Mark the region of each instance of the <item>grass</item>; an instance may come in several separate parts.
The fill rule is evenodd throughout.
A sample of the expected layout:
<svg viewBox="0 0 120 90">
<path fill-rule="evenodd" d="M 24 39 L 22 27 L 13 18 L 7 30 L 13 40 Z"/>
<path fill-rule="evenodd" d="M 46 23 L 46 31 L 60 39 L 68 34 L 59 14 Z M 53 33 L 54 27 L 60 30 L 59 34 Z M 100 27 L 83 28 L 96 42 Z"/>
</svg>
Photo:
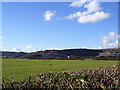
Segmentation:
<svg viewBox="0 0 120 90">
<path fill-rule="evenodd" d="M 2 64 L 3 66 L 2 71 L 3 69 L 2 74 L 3 74 L 2 76 L 3 78 L 7 78 L 8 79 L 13 78 L 17 80 L 21 80 L 25 77 L 30 76 L 30 75 L 35 76 L 39 73 L 49 72 L 53 72 L 70 71 L 80 70 L 87 69 L 96 69 L 100 67 L 107 66 L 111 66 L 119 63 L 117 62 L 119 61 L 98 60 L 87 59 L 85 60 L 37 60 L 31 59 L 33 60 L 27 59 L 3 59 Z"/>
</svg>

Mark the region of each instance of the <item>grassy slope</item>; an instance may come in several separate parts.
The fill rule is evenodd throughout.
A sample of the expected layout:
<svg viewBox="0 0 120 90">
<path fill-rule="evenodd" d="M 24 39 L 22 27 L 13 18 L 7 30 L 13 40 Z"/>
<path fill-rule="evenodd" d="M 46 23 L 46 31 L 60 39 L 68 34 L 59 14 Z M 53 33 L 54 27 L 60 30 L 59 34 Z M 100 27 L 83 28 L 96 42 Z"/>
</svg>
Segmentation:
<svg viewBox="0 0 120 90">
<path fill-rule="evenodd" d="M 96 69 L 103 66 L 110 66 L 118 63 L 118 61 L 109 61 L 99 60 L 101 61 L 93 60 L 89 60 L 91 59 L 80 61 L 82 60 L 37 60 L 21 59 L 3 59 L 3 77 L 7 78 L 11 78 L 12 77 L 19 80 L 32 74 L 34 76 L 38 73 L 49 72 L 49 71 L 53 72 L 68 71 L 80 70 L 87 69 L 95 68 Z"/>
</svg>

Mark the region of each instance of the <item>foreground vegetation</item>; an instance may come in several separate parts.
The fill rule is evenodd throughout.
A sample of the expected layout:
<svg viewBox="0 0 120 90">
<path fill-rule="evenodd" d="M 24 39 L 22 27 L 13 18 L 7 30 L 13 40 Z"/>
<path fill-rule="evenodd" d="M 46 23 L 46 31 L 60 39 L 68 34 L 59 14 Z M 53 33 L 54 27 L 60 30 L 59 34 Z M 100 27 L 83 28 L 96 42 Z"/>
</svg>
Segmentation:
<svg viewBox="0 0 120 90">
<path fill-rule="evenodd" d="M 100 68 L 97 70 L 78 71 L 70 72 L 51 73 L 48 73 L 38 74 L 36 78 L 30 76 L 21 81 L 14 81 L 14 79 L 13 78 L 7 81 L 6 79 L 3 79 L 3 88 L 11 88 L 17 90 L 21 90 L 25 89 L 26 90 L 30 90 L 32 88 L 36 88 L 36 89 L 40 88 L 43 89 L 60 90 L 67 90 L 65 89 L 73 90 L 74 88 L 76 89 L 78 88 L 84 90 L 91 90 L 95 89 L 104 90 L 119 90 L 120 86 L 119 83 L 120 71 L 119 73 L 120 65 L 113 65 L 115 66 Z"/>
<path fill-rule="evenodd" d="M 94 60 L 90 59 L 82 60 L 44 60 L 28 59 L 3 59 L 3 78 L 4 78 L 8 79 L 13 78 L 17 81 L 18 80 L 23 80 L 24 77 L 27 77 L 31 75 L 34 77 L 38 74 L 41 73 L 50 72 L 54 72 L 71 71 L 76 71 L 81 70 L 79 71 L 86 69 L 84 70 L 93 69 L 98 69 L 99 67 L 110 66 L 118 64 L 118 61 L 100 60 Z"/>
</svg>

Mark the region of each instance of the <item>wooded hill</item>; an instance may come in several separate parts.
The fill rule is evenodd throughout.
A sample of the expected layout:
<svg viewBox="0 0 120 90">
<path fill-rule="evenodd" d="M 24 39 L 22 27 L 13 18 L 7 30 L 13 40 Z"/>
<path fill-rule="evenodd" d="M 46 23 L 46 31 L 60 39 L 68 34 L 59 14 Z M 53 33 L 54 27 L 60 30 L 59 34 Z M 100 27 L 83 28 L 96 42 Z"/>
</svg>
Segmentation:
<svg viewBox="0 0 120 90">
<path fill-rule="evenodd" d="M 0 51 L 2 58 L 20 58 L 20 57 L 25 55 L 29 53 L 21 52 L 12 52 L 4 51 Z"/>
<path fill-rule="evenodd" d="M 96 56 L 98 60 L 101 56 L 102 58 L 105 57 L 112 57 L 110 56 L 115 57 L 117 57 L 119 55 L 120 47 L 119 49 L 115 48 L 113 49 L 103 49 L 99 50 L 91 49 L 72 49 L 56 50 L 49 50 L 34 52 L 30 53 L 20 52 L 1 52 L 2 54 L 2 58 L 16 58 L 31 59 L 77 59 L 92 58 L 96 58 Z"/>
<path fill-rule="evenodd" d="M 64 50 L 52 50 L 40 51 L 33 53 L 27 54 L 21 57 L 22 58 L 27 58 L 38 59 L 42 59 L 40 58 L 45 59 L 76 59 L 80 58 L 80 59 L 84 57 L 85 58 L 94 57 L 98 55 L 99 55 L 99 53 L 103 51 L 99 50 L 95 50 L 85 49 L 66 49 Z"/>
</svg>

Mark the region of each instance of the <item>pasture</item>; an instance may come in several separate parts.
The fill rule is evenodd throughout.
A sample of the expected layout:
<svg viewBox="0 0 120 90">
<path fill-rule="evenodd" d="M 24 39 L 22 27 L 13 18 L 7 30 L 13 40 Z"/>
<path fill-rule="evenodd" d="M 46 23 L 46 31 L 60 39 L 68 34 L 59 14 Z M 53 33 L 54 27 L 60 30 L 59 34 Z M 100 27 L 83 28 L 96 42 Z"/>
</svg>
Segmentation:
<svg viewBox="0 0 120 90">
<path fill-rule="evenodd" d="M 26 59 L 3 59 L 2 64 L 2 77 L 7 79 L 14 78 L 16 80 L 21 80 L 25 77 L 31 76 L 29 75 L 35 76 L 39 73 L 51 72 L 55 72 L 70 71 L 84 70 L 85 68 L 85 70 L 92 69 L 98 69 L 99 67 L 110 66 L 118 64 L 118 62 L 116 59 L 115 61 L 109 60 L 94 60 L 90 59 L 82 60 L 42 60 Z"/>
</svg>

